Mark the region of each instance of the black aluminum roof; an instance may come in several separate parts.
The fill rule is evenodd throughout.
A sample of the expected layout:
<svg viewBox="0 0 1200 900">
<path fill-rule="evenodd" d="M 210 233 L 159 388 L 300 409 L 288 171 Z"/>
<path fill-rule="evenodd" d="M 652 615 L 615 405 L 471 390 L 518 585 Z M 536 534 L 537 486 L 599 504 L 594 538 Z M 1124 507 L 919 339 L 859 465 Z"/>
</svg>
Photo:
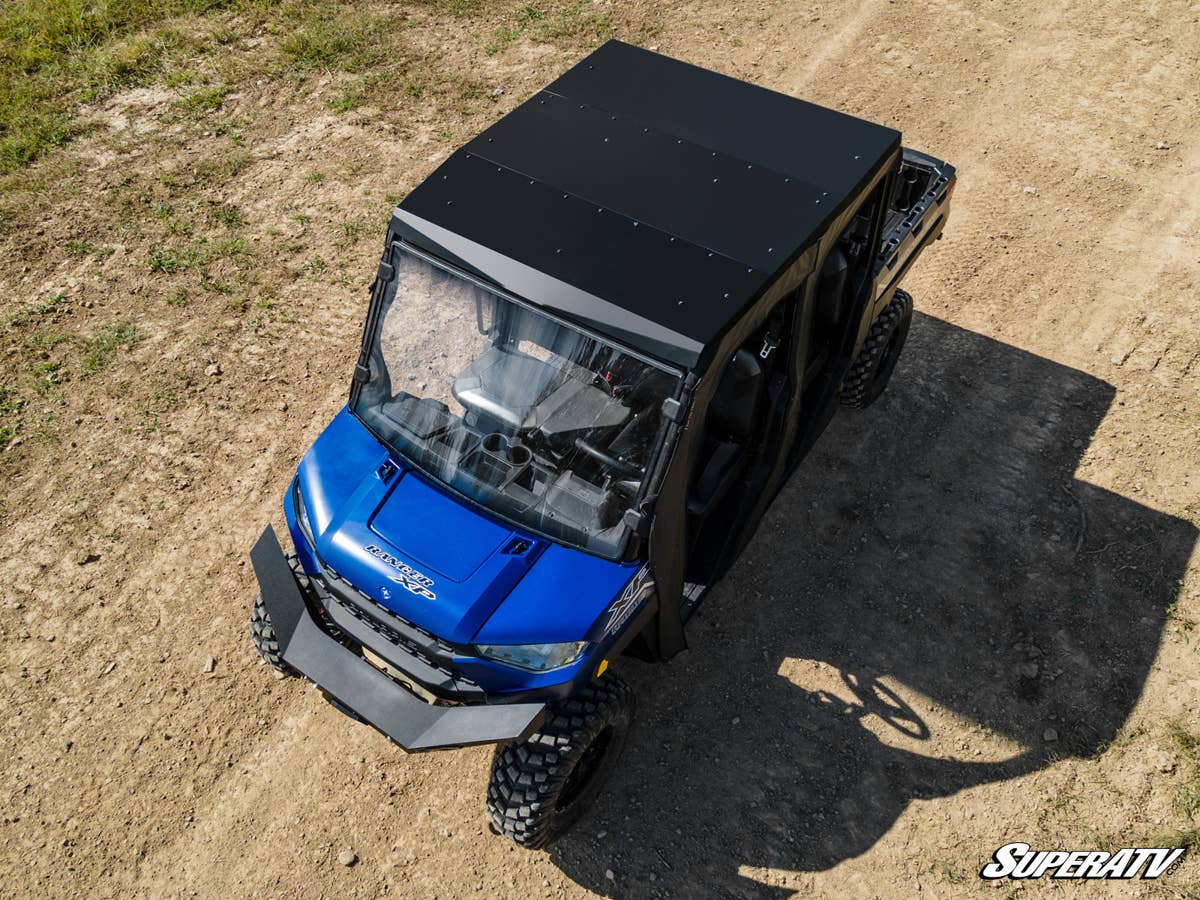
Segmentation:
<svg viewBox="0 0 1200 900">
<path fill-rule="evenodd" d="M 515 294 L 563 314 L 653 356 L 690 367 L 788 263 L 824 234 L 829 220 L 864 189 L 900 146 L 896 131 L 616 41 L 610 41 L 459 150 L 401 202 L 395 227 L 406 240 L 465 266 Z"/>
</svg>

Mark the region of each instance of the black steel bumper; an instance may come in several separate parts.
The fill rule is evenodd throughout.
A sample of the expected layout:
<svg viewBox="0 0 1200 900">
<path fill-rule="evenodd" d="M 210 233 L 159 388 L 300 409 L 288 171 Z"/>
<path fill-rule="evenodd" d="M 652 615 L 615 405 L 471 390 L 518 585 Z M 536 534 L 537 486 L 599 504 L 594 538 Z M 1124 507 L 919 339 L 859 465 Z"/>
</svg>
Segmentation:
<svg viewBox="0 0 1200 900">
<path fill-rule="evenodd" d="M 520 739 L 531 733 L 542 721 L 546 704 L 525 702 L 497 704 L 435 705 L 420 698 L 323 630 L 314 617 L 271 526 L 267 526 L 251 551 L 251 559 L 284 661 L 310 680 L 342 706 L 411 752 Z"/>
</svg>

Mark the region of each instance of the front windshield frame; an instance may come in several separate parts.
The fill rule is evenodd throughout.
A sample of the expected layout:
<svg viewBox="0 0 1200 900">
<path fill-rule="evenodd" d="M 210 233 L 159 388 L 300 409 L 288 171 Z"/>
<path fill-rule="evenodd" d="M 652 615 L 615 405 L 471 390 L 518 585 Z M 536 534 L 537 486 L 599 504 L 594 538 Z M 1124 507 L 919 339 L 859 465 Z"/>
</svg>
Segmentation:
<svg viewBox="0 0 1200 900">
<path fill-rule="evenodd" d="M 351 415 L 385 447 L 409 467 L 462 502 L 523 532 L 606 559 L 626 559 L 634 529 L 623 524 L 619 541 L 610 548 L 591 546 L 558 533 L 550 533 L 490 505 L 460 489 L 395 442 L 388 439 L 359 411 L 359 402 L 370 371 L 370 361 L 382 336 L 382 319 L 395 297 L 399 256 L 407 255 L 537 317 L 652 368 L 674 379 L 674 390 L 662 397 L 680 402 L 686 390 L 686 372 L 680 368 L 640 352 L 490 283 L 400 239 L 392 238 L 382 261 L 392 267 L 392 274 L 374 286 L 362 339 L 360 360 L 352 386 L 348 407 Z M 645 473 L 637 493 L 627 509 L 640 511 L 645 500 L 658 490 L 666 468 L 663 461 L 670 458 L 670 445 L 677 440 L 679 429 L 670 427 L 670 418 L 660 409 L 652 445 L 646 459 Z"/>
</svg>

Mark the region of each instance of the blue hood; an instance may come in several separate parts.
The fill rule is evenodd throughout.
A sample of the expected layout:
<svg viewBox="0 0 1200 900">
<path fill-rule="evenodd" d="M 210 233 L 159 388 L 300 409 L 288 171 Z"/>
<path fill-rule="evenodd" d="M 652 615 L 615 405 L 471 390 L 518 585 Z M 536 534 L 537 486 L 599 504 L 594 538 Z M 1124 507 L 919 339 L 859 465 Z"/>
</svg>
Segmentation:
<svg viewBox="0 0 1200 900">
<path fill-rule="evenodd" d="M 633 573 L 637 566 L 603 560 L 523 532 L 479 512 L 434 487 L 418 473 L 405 468 L 346 410 L 329 425 L 301 462 L 298 473 L 299 485 L 312 525 L 319 562 L 399 616 L 450 642 L 469 644 L 482 629 L 514 643 L 580 639 Z M 512 594 L 511 614 L 498 615 L 490 628 L 483 627 Z M 529 590 L 515 590 L 535 567 L 546 571 L 528 581 Z"/>
</svg>

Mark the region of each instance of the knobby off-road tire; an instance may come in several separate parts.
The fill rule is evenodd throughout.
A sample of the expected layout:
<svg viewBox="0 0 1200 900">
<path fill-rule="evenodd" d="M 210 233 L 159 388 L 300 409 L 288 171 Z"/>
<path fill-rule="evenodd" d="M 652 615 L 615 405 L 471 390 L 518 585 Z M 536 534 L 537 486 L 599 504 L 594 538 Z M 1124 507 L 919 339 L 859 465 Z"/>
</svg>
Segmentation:
<svg viewBox="0 0 1200 900">
<path fill-rule="evenodd" d="M 250 615 L 250 634 L 252 642 L 257 652 L 274 670 L 290 676 L 294 671 L 283 660 L 271 621 L 260 594 L 256 598 Z"/>
<path fill-rule="evenodd" d="M 903 347 L 912 320 L 913 304 L 911 296 L 897 288 L 892 299 L 871 326 L 858 356 L 846 374 L 840 389 L 840 400 L 843 406 L 860 409 L 868 407 L 882 394 L 890 379 Z"/>
<path fill-rule="evenodd" d="M 545 847 L 570 828 L 590 805 L 617 764 L 635 710 L 632 690 L 620 679 L 608 673 L 567 700 L 550 708 L 540 729 L 525 741 L 505 743 L 497 747 L 488 789 L 487 814 L 494 829 L 522 847 L 533 849 Z"/>
</svg>

